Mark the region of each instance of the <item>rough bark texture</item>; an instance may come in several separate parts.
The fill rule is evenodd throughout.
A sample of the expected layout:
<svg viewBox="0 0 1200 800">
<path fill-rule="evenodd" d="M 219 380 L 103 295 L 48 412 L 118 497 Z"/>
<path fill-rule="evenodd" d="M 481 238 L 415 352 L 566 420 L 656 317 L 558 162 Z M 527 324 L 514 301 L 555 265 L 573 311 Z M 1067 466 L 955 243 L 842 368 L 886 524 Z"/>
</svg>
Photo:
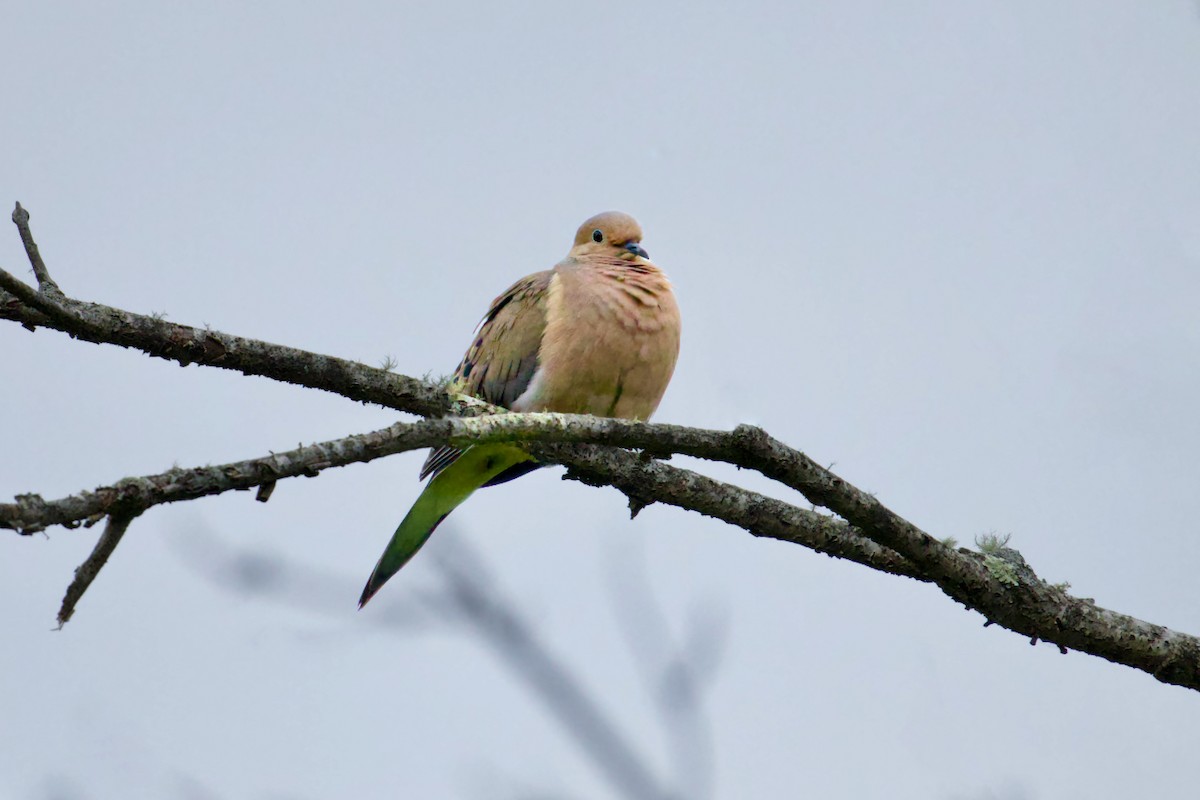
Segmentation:
<svg viewBox="0 0 1200 800">
<path fill-rule="evenodd" d="M 892 574 L 936 584 L 945 594 L 994 623 L 1029 637 L 1098 656 L 1148 672 L 1161 681 L 1200 690 L 1200 639 L 1099 607 L 1037 577 L 1018 552 L 996 544 L 981 553 L 940 542 L 795 449 L 748 425 L 727 432 L 561 414 L 511 414 L 418 380 L 354 362 L 162 320 L 66 297 L 51 279 L 28 229 L 28 214 L 19 205 L 13 215 L 38 281 L 37 290 L 0 269 L 0 316 L 30 329 L 51 328 L 88 341 L 116 344 L 177 362 L 204 364 L 319 389 L 427 417 L 437 417 L 225 465 L 170 471 L 124 481 L 50 502 L 34 494 L 19 495 L 14 503 L 0 505 L 0 526 L 26 535 L 53 525 L 76 527 L 109 517 L 109 525 L 64 600 L 64 622 L 135 516 L 155 505 L 257 487 L 263 501 L 279 479 L 315 475 L 325 469 L 435 445 L 503 441 L 524 443 L 540 461 L 567 466 L 567 477 L 594 485 L 615 487 L 627 496 L 632 513 L 656 501 L 715 517 L 756 535 L 792 542 Z M 838 516 L 824 515 L 656 460 L 676 452 L 758 471 Z"/>
</svg>

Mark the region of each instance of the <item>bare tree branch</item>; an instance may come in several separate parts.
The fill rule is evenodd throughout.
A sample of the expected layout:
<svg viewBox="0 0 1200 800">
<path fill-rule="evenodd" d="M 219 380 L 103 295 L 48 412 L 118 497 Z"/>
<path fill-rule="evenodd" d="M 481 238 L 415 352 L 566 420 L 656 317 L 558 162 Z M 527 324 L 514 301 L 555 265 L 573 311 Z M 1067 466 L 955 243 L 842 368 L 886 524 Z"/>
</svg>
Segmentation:
<svg viewBox="0 0 1200 800">
<path fill-rule="evenodd" d="M 444 444 L 465 445 L 490 442 L 597 441 L 607 444 L 638 442 L 682 452 L 718 452 L 721 441 L 734 442 L 740 434 L 574 415 L 536 413 L 437 419 L 397 424 L 376 431 L 310 445 L 263 457 L 218 465 L 178 469 L 123 481 L 49 502 L 34 494 L 19 495 L 14 503 L 0 504 L 0 527 L 31 535 L 53 524 L 73 527 L 107 513 L 116 506 L 139 509 L 259 486 L 298 476 L 311 477 L 328 468 L 370 461 L 387 455 Z M 889 573 L 923 579 L 920 573 L 895 553 L 877 545 L 842 521 L 685 470 L 642 458 L 626 451 L 576 447 L 560 452 L 535 450 L 548 461 L 571 465 L 580 480 L 596 479 L 625 491 L 637 508 L 658 501 L 718 518 L 759 535 L 797 543 Z M 672 435 L 678 432 L 682 441 L 671 446 Z M 639 491 L 639 486 L 654 486 L 651 492 Z M 647 465 L 655 468 L 653 477 L 646 472 Z"/>
<path fill-rule="evenodd" d="M 51 281 L 55 291 L 35 290 L 6 271 L 0 269 L 0 319 L 13 319 L 31 331 L 41 327 L 62 331 L 77 339 L 136 349 L 185 366 L 193 363 L 257 375 L 309 388 L 321 389 L 364 402 L 370 402 L 424 416 L 469 414 L 469 406 L 486 406 L 471 398 L 450 396 L 442 389 L 422 381 L 352 361 L 214 331 L 171 323 L 162 319 L 65 297 Z M 30 235 L 27 250 L 36 255 L 36 245 Z M 34 269 L 49 279 L 44 264 Z"/>
<path fill-rule="evenodd" d="M 748 425 L 724 432 L 564 415 L 498 414 L 482 418 L 429 420 L 217 468 L 200 468 L 129 480 L 89 493 L 48 503 L 33 495 L 20 496 L 15 504 L 0 505 L 0 526 L 29 532 L 50 524 L 74 523 L 106 512 L 119 500 L 133 508 L 258 486 L 295 474 L 314 474 L 324 468 L 439 443 L 523 442 L 540 461 L 566 465 L 567 477 L 595 485 L 612 485 L 627 495 L 633 512 L 658 501 L 719 518 L 755 534 L 791 541 L 885 571 L 936 583 L 948 596 L 1012 631 L 1058 645 L 1061 650 L 1076 649 L 1149 672 L 1162 681 L 1200 690 L 1200 639 L 1098 607 L 1038 578 L 1016 551 L 1001 546 L 982 554 L 941 542 L 798 451 Z M 90 341 L 113 343 L 184 363 L 196 362 L 276 379 L 418 414 L 474 417 L 499 410 L 415 379 L 343 360 L 221 333 L 182 326 L 112 308 L 52 295 L 43 281 L 40 292 L 0 270 L 0 315 L 31 328 L 50 327 Z M 650 456 L 682 453 L 756 469 L 844 518 L 843 522 L 655 460 Z M 616 447 L 643 448 L 640 455 Z M 34 273 L 49 279 L 44 265 Z"/>
</svg>

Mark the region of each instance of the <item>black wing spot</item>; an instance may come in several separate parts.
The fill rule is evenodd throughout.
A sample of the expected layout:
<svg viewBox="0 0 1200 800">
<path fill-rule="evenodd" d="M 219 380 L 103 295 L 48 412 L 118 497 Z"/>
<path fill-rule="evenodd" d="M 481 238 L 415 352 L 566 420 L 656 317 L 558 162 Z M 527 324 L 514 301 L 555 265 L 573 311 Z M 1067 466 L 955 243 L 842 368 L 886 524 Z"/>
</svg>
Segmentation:
<svg viewBox="0 0 1200 800">
<path fill-rule="evenodd" d="M 489 310 L 484 319 L 484 324 L 490 323 L 498 315 L 501 310 L 515 299 L 517 292 L 512 291 L 499 298 Z"/>
</svg>

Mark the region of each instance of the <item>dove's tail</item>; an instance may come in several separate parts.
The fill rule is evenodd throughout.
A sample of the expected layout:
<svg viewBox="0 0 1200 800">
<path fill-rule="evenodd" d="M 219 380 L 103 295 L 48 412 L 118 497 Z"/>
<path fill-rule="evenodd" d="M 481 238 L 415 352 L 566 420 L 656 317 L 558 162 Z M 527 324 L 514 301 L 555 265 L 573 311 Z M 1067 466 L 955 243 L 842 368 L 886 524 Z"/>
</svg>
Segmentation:
<svg viewBox="0 0 1200 800">
<path fill-rule="evenodd" d="M 395 573 L 403 567 L 427 540 L 439 524 L 477 489 L 516 465 L 532 459 L 526 452 L 510 446 L 497 444 L 471 447 L 438 473 L 426 486 L 393 535 L 366 584 L 359 602 L 359 608 L 363 607 Z"/>
</svg>

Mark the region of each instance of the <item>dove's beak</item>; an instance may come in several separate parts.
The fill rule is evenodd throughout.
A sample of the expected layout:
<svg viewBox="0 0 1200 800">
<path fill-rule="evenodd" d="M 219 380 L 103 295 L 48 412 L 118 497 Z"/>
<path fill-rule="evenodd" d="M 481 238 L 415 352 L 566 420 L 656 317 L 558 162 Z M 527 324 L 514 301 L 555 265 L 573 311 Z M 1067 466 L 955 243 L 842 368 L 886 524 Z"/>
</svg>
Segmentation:
<svg viewBox="0 0 1200 800">
<path fill-rule="evenodd" d="M 636 242 L 630 242 L 625 245 L 625 249 L 637 256 L 648 260 L 648 254 L 646 250 L 641 247 L 640 243 Z"/>
</svg>

